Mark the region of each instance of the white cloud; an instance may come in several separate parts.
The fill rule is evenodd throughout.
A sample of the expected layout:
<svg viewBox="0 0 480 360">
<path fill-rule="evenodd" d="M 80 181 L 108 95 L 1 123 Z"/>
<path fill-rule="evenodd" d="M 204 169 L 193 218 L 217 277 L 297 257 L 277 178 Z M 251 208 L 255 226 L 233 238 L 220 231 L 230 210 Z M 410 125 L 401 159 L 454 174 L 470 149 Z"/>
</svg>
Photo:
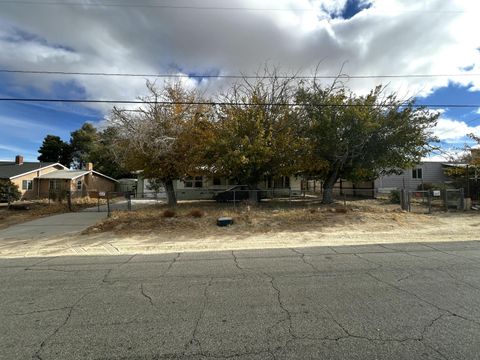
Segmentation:
<svg viewBox="0 0 480 360">
<path fill-rule="evenodd" d="M 292 72 L 301 69 L 309 74 L 320 61 L 320 73 L 329 75 L 338 73 L 342 63 L 346 61 L 344 72 L 350 74 L 383 75 L 387 74 L 456 73 L 467 66 L 472 66 L 471 71 L 480 65 L 478 36 L 480 25 L 475 16 L 480 10 L 479 2 L 456 0 L 427 0 L 420 2 L 405 0 L 371 0 L 372 7 L 347 20 L 330 18 L 330 14 L 339 14 L 346 4 L 346 0 L 251 0 L 229 0 L 228 7 L 272 8 L 277 11 L 201 11 L 173 9 L 131 7 L 9 6 L 2 7 L 0 22 L 6 24 L 0 27 L 0 66 L 9 68 L 95 72 L 160 73 L 185 71 L 201 73 L 214 69 L 222 74 L 253 73 L 265 60 Z M 73 81 L 86 89 L 86 97 L 104 99 L 134 99 L 145 91 L 145 78 L 20 75 L 16 77 L 16 84 L 36 86 L 44 91 L 51 88 L 52 82 Z M 356 91 L 365 91 L 380 83 L 390 82 L 389 89 L 410 95 L 427 95 L 437 88 L 448 85 L 449 80 L 465 85 L 473 83 L 474 89 L 480 90 L 480 78 L 390 79 L 350 80 L 349 85 Z M 11 38 L 16 28 L 39 36 L 39 38 Z M 223 86 L 226 82 L 211 80 L 201 85 L 212 91 Z M 226 6 L 223 2 L 212 0 L 202 6 Z"/>
<path fill-rule="evenodd" d="M 471 126 L 463 121 L 455 120 L 447 118 L 440 118 L 434 130 L 434 135 L 438 137 L 441 140 L 447 142 L 457 143 L 460 141 L 464 141 L 468 140 L 467 135 L 468 134 L 472 133 L 480 137 L 480 126 Z"/>
</svg>

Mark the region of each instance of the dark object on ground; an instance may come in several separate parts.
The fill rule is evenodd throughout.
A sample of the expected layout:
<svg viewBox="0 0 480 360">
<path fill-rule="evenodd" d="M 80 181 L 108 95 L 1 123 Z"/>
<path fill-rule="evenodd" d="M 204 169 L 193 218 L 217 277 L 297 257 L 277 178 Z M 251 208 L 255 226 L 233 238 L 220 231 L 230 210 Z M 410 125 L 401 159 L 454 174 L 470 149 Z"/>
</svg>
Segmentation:
<svg viewBox="0 0 480 360">
<path fill-rule="evenodd" d="M 172 218 L 176 216 L 176 212 L 173 210 L 165 210 L 163 213 L 163 217 L 168 218 Z"/>
<path fill-rule="evenodd" d="M 221 217 L 217 219 L 217 226 L 223 227 L 231 225 L 233 225 L 233 218 L 229 217 Z"/>
<path fill-rule="evenodd" d="M 218 202 L 235 202 L 249 200 L 251 191 L 255 191 L 257 197 L 257 201 L 261 201 L 261 198 L 265 197 L 263 191 L 253 190 L 249 189 L 247 185 L 236 185 L 224 191 L 218 193 L 212 198 Z"/>
<path fill-rule="evenodd" d="M 204 215 L 202 211 L 197 209 L 193 209 L 195 210 L 190 211 L 189 215 L 195 218 L 200 218 L 204 216 L 202 215 Z"/>
<path fill-rule="evenodd" d="M 31 209 L 30 204 L 11 204 L 8 209 L 10 210 L 19 211 L 24 211 L 29 210 Z"/>
</svg>

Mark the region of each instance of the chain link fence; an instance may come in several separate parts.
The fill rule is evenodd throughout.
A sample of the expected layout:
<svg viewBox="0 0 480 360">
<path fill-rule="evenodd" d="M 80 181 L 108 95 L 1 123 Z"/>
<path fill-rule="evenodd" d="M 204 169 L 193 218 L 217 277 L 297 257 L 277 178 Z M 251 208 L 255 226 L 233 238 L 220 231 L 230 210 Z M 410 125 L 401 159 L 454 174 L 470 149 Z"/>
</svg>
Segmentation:
<svg viewBox="0 0 480 360">
<path fill-rule="evenodd" d="M 463 211 L 465 208 L 464 189 L 445 189 L 443 190 L 413 191 L 401 190 L 400 195 L 401 193 L 400 200 L 402 209 L 409 212 L 420 213 L 428 213 L 430 214 L 436 211 Z"/>
</svg>

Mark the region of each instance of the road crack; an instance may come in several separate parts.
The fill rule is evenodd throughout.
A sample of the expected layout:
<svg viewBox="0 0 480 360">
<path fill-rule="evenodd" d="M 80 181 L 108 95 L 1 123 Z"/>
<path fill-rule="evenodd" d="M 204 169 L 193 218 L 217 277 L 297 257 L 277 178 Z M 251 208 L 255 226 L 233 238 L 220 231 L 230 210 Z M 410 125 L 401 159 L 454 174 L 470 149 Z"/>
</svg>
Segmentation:
<svg viewBox="0 0 480 360">
<path fill-rule="evenodd" d="M 314 271 L 315 272 L 319 273 L 320 271 L 317 267 L 310 262 L 305 259 L 305 255 L 306 256 L 303 252 L 301 252 L 294 248 L 290 248 L 291 251 L 298 255 L 300 255 L 302 262 L 311 267 Z"/>
<path fill-rule="evenodd" d="M 208 304 L 208 290 L 212 283 L 214 278 L 210 278 L 203 290 L 203 299 L 201 308 L 193 329 L 191 338 L 189 342 L 185 346 L 185 351 L 187 351 L 190 346 L 197 346 L 199 350 L 199 354 L 203 354 L 202 343 L 198 340 L 197 336 L 199 325 L 205 314 L 206 309 Z"/>
<path fill-rule="evenodd" d="M 53 332 L 43 340 L 36 352 L 34 353 L 33 357 L 37 359 L 42 360 L 40 354 L 49 341 L 64 327 L 65 327 L 68 322 L 69 321 L 76 306 L 86 297 L 98 289 L 95 289 L 83 295 L 72 305 L 72 306 L 64 308 L 69 310 L 65 319 L 59 326 L 55 328 Z"/>
<path fill-rule="evenodd" d="M 144 296 L 149 301 L 150 305 L 154 307 L 156 305 L 154 305 L 152 297 L 150 296 L 145 292 L 144 285 L 142 282 L 140 285 L 140 288 L 142 296 Z"/>
</svg>

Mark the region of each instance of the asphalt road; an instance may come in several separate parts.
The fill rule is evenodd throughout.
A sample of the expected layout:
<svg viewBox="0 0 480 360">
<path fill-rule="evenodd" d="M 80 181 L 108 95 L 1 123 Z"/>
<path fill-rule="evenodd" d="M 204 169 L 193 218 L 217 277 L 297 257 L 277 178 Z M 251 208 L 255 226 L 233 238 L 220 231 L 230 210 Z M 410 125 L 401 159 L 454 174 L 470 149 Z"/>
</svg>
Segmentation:
<svg viewBox="0 0 480 360">
<path fill-rule="evenodd" d="M 0 259 L 0 359 L 316 359 L 480 359 L 480 242 L 378 245 L 250 251 L 97 257 L 75 257 Z"/>
</svg>

